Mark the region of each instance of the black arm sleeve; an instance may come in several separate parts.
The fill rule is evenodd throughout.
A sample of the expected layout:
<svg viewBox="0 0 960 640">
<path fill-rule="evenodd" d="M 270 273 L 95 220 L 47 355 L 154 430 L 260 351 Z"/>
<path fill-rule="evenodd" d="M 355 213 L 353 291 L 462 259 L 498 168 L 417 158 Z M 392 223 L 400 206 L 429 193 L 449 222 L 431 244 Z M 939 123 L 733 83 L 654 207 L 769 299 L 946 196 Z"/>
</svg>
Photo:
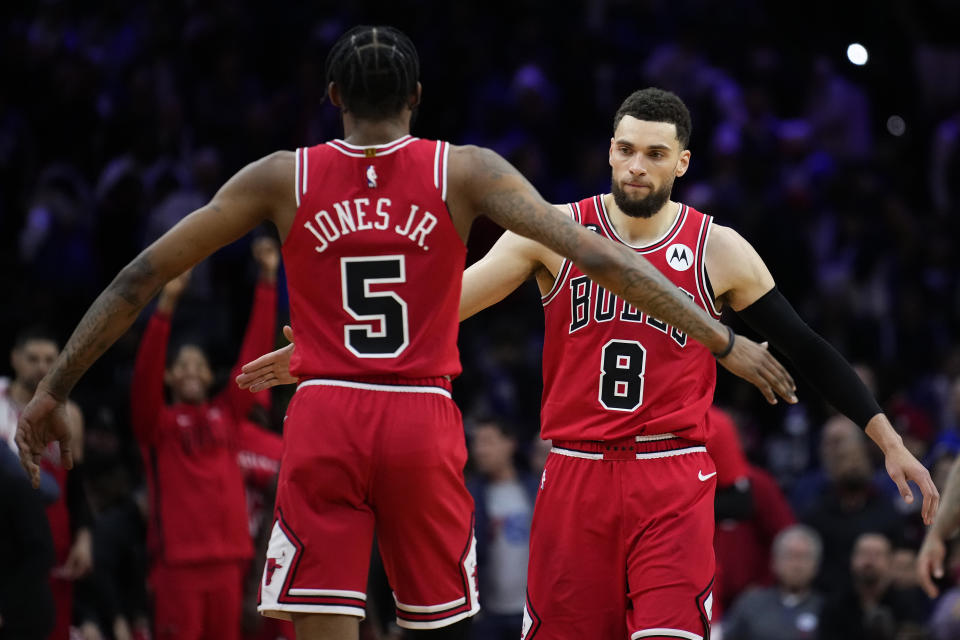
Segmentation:
<svg viewBox="0 0 960 640">
<path fill-rule="evenodd" d="M 828 401 L 838 410 L 863 428 L 873 416 L 882 412 L 877 402 L 849 364 L 836 350 L 803 321 L 778 289 L 774 288 L 738 314 L 749 326 L 769 340 L 772 345 L 789 358 L 804 378 Z"/>
</svg>

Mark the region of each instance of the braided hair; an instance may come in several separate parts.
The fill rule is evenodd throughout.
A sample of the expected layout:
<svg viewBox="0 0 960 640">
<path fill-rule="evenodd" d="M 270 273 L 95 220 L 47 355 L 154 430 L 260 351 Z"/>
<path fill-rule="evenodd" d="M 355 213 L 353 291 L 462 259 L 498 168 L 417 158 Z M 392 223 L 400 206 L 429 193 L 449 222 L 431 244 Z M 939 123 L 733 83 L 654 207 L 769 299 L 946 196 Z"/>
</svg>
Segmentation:
<svg viewBox="0 0 960 640">
<path fill-rule="evenodd" d="M 327 56 L 326 65 L 326 83 L 335 82 L 342 98 L 344 110 L 359 118 L 376 120 L 395 116 L 408 104 L 411 96 L 415 93 L 419 75 L 419 59 L 412 41 L 402 32 L 392 27 L 361 25 L 353 28 L 339 38 Z"/>
</svg>

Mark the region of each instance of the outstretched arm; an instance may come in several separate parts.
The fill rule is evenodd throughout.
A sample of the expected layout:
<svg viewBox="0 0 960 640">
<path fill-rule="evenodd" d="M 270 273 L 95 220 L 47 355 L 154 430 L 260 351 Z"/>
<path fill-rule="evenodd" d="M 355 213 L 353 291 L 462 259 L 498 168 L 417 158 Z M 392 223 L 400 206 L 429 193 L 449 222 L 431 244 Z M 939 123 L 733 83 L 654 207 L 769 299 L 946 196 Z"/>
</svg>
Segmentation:
<svg viewBox="0 0 960 640">
<path fill-rule="evenodd" d="M 930 523 L 939 503 L 939 495 L 926 469 L 907 449 L 871 394 L 846 360 L 828 343 L 805 323 L 777 289 L 767 267 L 751 245 L 732 229 L 714 225 L 707 248 L 707 270 L 718 298 L 733 308 L 744 320 L 791 360 L 803 376 L 838 410 L 865 429 L 867 434 L 884 452 L 887 471 L 906 502 L 914 501 L 907 481 L 915 481 L 924 495 L 922 512 L 925 523 Z"/>
<path fill-rule="evenodd" d="M 147 303 L 167 281 L 194 265 L 220 247 L 239 238 L 264 220 L 271 219 L 286 231 L 293 206 L 293 153 L 280 152 L 252 163 L 233 176 L 218 192 L 210 203 L 190 214 L 139 255 L 121 271 L 85 314 L 49 373 L 40 383 L 34 397 L 21 414 L 18 424 L 17 440 L 22 461 L 35 486 L 39 478 L 39 459 L 46 444 L 55 439 L 60 441 L 62 461 L 69 468 L 72 464 L 71 444 L 64 404 L 67 396 L 80 377 L 127 329 Z"/>
<path fill-rule="evenodd" d="M 690 300 L 652 265 L 634 251 L 605 239 L 583 227 L 548 204 L 524 178 L 509 163 L 492 151 L 475 147 L 458 147 L 451 151 L 449 162 L 450 195 L 447 204 L 455 217 L 464 216 L 464 211 L 486 215 L 505 228 L 536 241 L 555 253 L 568 257 L 595 282 L 641 310 L 679 328 L 717 354 L 725 354 L 719 361 L 729 370 L 755 384 L 770 402 L 776 402 L 776 394 L 791 402 L 796 402 L 793 381 L 782 366 L 759 345 L 739 336 L 734 342 L 731 333 Z"/>
</svg>

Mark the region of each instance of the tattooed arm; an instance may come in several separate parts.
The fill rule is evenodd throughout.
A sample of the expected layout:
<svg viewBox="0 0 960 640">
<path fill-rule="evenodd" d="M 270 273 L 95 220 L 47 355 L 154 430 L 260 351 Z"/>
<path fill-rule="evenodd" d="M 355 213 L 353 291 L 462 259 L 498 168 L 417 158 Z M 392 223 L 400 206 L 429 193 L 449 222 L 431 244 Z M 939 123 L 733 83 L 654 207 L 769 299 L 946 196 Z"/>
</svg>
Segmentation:
<svg viewBox="0 0 960 640">
<path fill-rule="evenodd" d="M 643 311 L 679 328 L 715 353 L 722 353 L 728 346 L 730 335 L 725 327 L 692 302 L 643 257 L 623 246 L 609 241 L 587 230 L 546 202 L 515 168 L 494 152 L 476 147 L 458 147 L 452 149 L 449 160 L 449 178 L 448 205 L 463 236 L 465 226 L 478 214 L 486 215 L 505 228 L 537 241 L 551 250 L 570 259 L 594 281 Z M 791 402 L 796 402 L 793 382 L 786 370 L 759 345 L 738 335 L 730 353 L 719 360 L 726 368 L 756 385 L 771 403 L 776 402 L 776 394 Z"/>
<path fill-rule="evenodd" d="M 51 370 L 39 385 L 33 399 L 24 409 L 18 423 L 17 439 L 22 463 L 36 486 L 39 478 L 39 461 L 42 451 L 51 440 L 59 440 L 63 465 L 72 466 L 71 440 L 65 410 L 66 397 L 86 370 L 127 330 L 144 306 L 154 297 L 164 284 L 219 248 L 237 239 L 265 220 L 273 220 L 285 237 L 295 211 L 293 182 L 294 176 L 294 155 L 289 152 L 278 152 L 252 163 L 237 173 L 222 187 L 208 204 L 188 215 L 127 265 L 93 303 L 74 331 Z"/>
</svg>

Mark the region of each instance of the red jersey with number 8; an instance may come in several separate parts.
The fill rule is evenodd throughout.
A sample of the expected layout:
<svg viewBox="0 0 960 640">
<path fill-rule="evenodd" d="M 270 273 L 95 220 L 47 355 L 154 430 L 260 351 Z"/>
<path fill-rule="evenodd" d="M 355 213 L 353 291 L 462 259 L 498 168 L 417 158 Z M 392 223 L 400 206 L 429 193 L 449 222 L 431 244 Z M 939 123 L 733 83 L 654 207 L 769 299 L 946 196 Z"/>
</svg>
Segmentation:
<svg viewBox="0 0 960 640">
<path fill-rule="evenodd" d="M 406 136 L 382 146 L 359 147 L 337 140 L 296 151 L 296 216 L 282 249 L 290 295 L 291 317 L 297 342 L 290 370 L 300 378 L 376 379 L 456 376 L 461 370 L 456 344 L 460 293 L 466 251 L 445 205 L 449 144 Z"/>
<path fill-rule="evenodd" d="M 672 433 L 702 442 L 705 413 L 712 402 L 716 377 L 716 363 L 707 348 L 687 336 L 682 331 L 640 311 L 592 282 L 570 260 L 564 260 L 554 285 L 542 299 L 545 312 L 545 341 L 543 353 L 544 387 L 541 416 L 541 435 L 544 439 L 605 441 L 632 436 L 647 436 Z M 617 234 L 601 195 L 568 205 L 575 220 L 596 232 L 637 251 L 702 308 L 719 318 L 706 278 L 704 254 L 712 218 L 680 203 L 674 222 L 664 236 L 648 246 L 632 247 Z"/>
</svg>

